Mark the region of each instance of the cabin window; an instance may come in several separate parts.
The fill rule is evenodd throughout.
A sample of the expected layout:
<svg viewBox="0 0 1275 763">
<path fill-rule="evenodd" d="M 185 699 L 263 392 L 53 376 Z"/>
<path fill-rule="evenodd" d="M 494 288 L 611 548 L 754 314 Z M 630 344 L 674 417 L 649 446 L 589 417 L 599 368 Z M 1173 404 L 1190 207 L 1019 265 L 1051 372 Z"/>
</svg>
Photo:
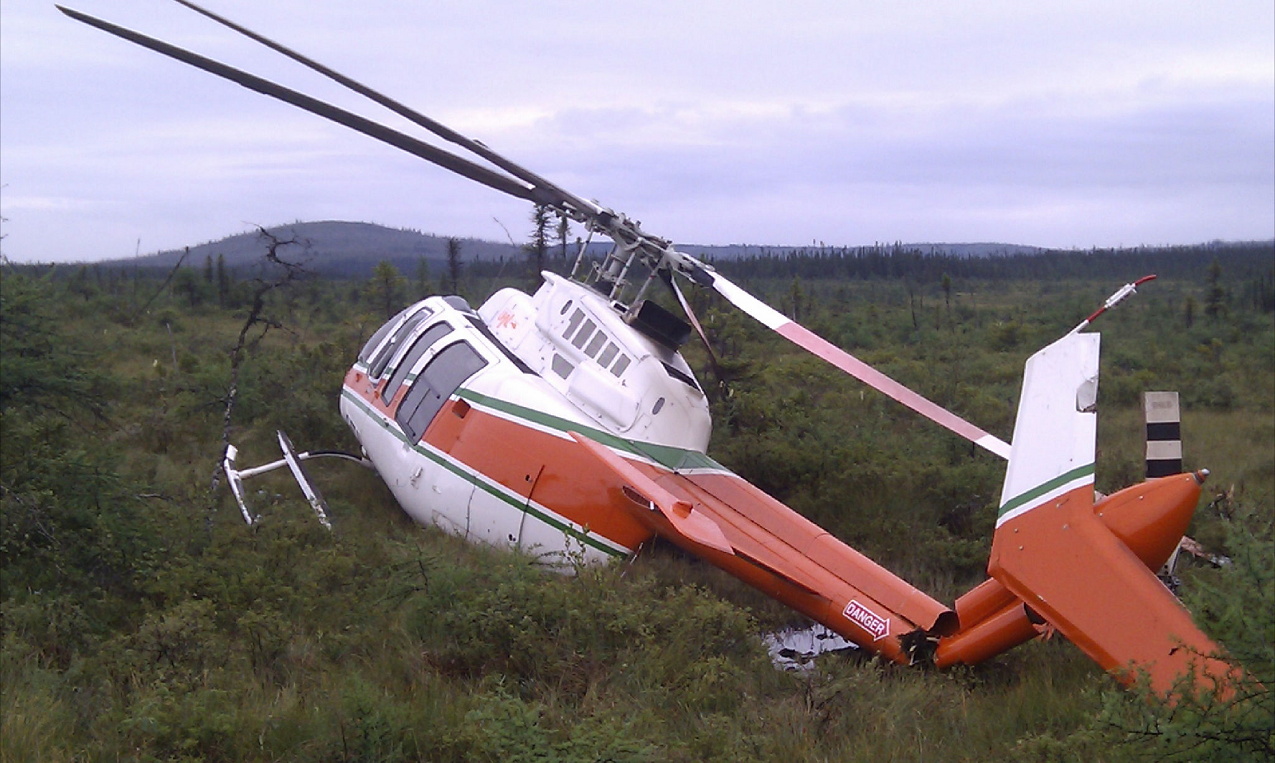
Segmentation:
<svg viewBox="0 0 1275 763">
<path fill-rule="evenodd" d="M 572 307 L 573 301 L 568 299 L 563 305 L 560 311 L 560 315 L 565 315 L 567 311 Z"/>
<path fill-rule="evenodd" d="M 440 322 L 428 328 L 411 346 L 397 365 L 394 373 L 382 390 L 381 395 L 383 401 L 388 404 L 393 398 L 413 367 L 428 350 L 442 338 L 452 332 L 452 328 L 446 322 Z"/>
<path fill-rule="evenodd" d="M 394 416 L 412 444 L 418 442 L 429 424 L 445 403 L 464 381 L 487 365 L 487 361 L 465 342 L 460 340 L 443 348 L 424 368 L 412 384 Z"/>
<path fill-rule="evenodd" d="M 609 371 L 616 377 L 620 377 L 628 367 L 631 361 L 627 355 L 621 354 Z"/>
<path fill-rule="evenodd" d="M 619 348 L 614 343 L 610 343 L 598 358 L 598 364 L 604 368 L 608 367 L 619 351 Z"/>
<path fill-rule="evenodd" d="M 433 313 L 427 309 L 423 309 L 411 316 L 394 332 L 389 341 L 385 345 L 371 360 L 369 364 L 369 376 L 379 378 L 394 355 L 397 349 L 401 349 L 401 343 L 410 335 L 412 331 L 419 323 Z"/>
<path fill-rule="evenodd" d="M 583 325 L 571 343 L 577 348 L 582 348 L 585 343 L 594 332 L 596 325 L 592 319 L 586 319 Z"/>
<path fill-rule="evenodd" d="M 660 413 L 660 412 L 664 406 L 666 401 L 664 397 L 659 397 L 655 403 L 652 409 L 652 415 L 656 415 Z"/>
</svg>

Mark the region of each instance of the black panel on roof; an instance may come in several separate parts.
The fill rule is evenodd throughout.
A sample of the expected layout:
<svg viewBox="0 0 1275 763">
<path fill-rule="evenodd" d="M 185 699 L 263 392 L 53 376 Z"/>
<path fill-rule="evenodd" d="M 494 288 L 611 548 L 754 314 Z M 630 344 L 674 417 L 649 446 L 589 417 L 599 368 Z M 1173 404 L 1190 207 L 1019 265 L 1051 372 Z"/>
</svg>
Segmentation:
<svg viewBox="0 0 1275 763">
<path fill-rule="evenodd" d="M 677 350 L 690 336 L 691 326 L 656 303 L 645 299 L 640 305 L 636 315 L 629 321 L 630 325 L 651 339 L 673 350 Z"/>
</svg>

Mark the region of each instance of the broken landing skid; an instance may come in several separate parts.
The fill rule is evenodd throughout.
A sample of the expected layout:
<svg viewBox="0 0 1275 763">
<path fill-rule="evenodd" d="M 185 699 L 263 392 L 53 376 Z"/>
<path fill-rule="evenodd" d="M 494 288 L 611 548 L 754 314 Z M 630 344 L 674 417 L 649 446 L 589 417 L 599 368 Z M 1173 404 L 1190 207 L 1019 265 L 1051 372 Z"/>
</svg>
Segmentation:
<svg viewBox="0 0 1275 763">
<path fill-rule="evenodd" d="M 279 460 L 256 467 L 240 470 L 234 468 L 238 449 L 232 445 L 227 446 L 223 467 L 233 494 L 247 525 L 253 525 L 256 520 L 247 507 L 243 481 L 249 478 L 272 471 L 287 465 L 319 520 L 324 527 L 331 531 L 331 524 L 328 518 L 326 501 L 305 470 L 302 462 L 317 458 L 339 458 L 357 463 L 371 469 L 373 464 L 365 458 L 338 451 L 321 451 L 297 453 L 292 443 L 282 430 L 277 430 L 278 441 L 284 457 Z"/>
</svg>

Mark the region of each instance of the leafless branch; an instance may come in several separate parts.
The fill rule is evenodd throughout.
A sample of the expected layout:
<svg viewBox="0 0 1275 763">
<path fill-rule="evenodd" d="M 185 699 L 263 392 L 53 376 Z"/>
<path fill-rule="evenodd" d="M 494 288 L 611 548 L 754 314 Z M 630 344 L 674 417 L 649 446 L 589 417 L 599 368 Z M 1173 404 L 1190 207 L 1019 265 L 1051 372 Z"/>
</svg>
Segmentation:
<svg viewBox="0 0 1275 763">
<path fill-rule="evenodd" d="M 301 264 L 282 259 L 278 253 L 283 247 L 303 244 L 294 236 L 284 239 L 272 233 L 261 226 L 257 226 L 260 238 L 266 243 L 267 250 L 264 256 L 265 262 L 282 268 L 282 273 L 271 279 L 261 278 L 256 279 L 252 294 L 252 306 L 239 332 L 236 343 L 230 354 L 230 377 L 226 395 L 223 418 L 221 451 L 210 481 L 210 505 L 208 517 L 210 522 L 217 505 L 216 493 L 224 472 L 224 458 L 230 443 L 231 423 L 238 399 L 240 373 L 245 355 L 259 345 L 271 328 L 284 329 L 283 323 L 265 314 L 267 295 L 276 290 L 283 289 L 306 273 Z M 259 327 L 254 337 L 253 327 Z"/>
</svg>

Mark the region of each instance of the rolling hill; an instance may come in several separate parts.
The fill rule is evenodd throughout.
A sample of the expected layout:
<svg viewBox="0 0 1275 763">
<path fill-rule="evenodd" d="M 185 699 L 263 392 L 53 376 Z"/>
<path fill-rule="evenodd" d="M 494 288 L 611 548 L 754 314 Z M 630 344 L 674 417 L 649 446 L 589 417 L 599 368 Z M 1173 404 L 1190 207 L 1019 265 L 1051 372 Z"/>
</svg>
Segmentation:
<svg viewBox="0 0 1275 763">
<path fill-rule="evenodd" d="M 279 239 L 296 241 L 295 245 L 282 249 L 280 253 L 306 263 L 307 269 L 323 275 L 341 277 L 367 277 L 378 262 L 386 259 L 403 272 L 412 272 L 422 258 L 436 271 L 445 262 L 447 237 L 363 222 L 335 221 L 316 221 L 273 226 L 265 230 Z M 186 263 L 199 266 L 207 258 L 223 257 L 227 266 L 240 270 L 255 264 L 267 249 L 259 231 L 253 230 L 188 247 Z M 728 260 L 764 254 L 782 255 L 810 247 L 753 245 L 749 244 L 713 245 L 678 244 L 678 248 L 687 253 L 707 260 Z M 943 252 L 960 256 L 982 256 L 1041 252 L 1039 247 L 991 243 L 969 244 L 906 244 L 929 254 Z M 460 240 L 465 262 L 492 262 L 520 259 L 525 256 L 520 245 L 469 238 Z M 184 250 L 170 250 L 124 260 L 105 261 L 99 264 L 108 267 L 130 266 L 159 269 L 171 269 L 183 255 Z M 610 244 L 594 242 L 590 252 L 602 253 Z"/>
</svg>

